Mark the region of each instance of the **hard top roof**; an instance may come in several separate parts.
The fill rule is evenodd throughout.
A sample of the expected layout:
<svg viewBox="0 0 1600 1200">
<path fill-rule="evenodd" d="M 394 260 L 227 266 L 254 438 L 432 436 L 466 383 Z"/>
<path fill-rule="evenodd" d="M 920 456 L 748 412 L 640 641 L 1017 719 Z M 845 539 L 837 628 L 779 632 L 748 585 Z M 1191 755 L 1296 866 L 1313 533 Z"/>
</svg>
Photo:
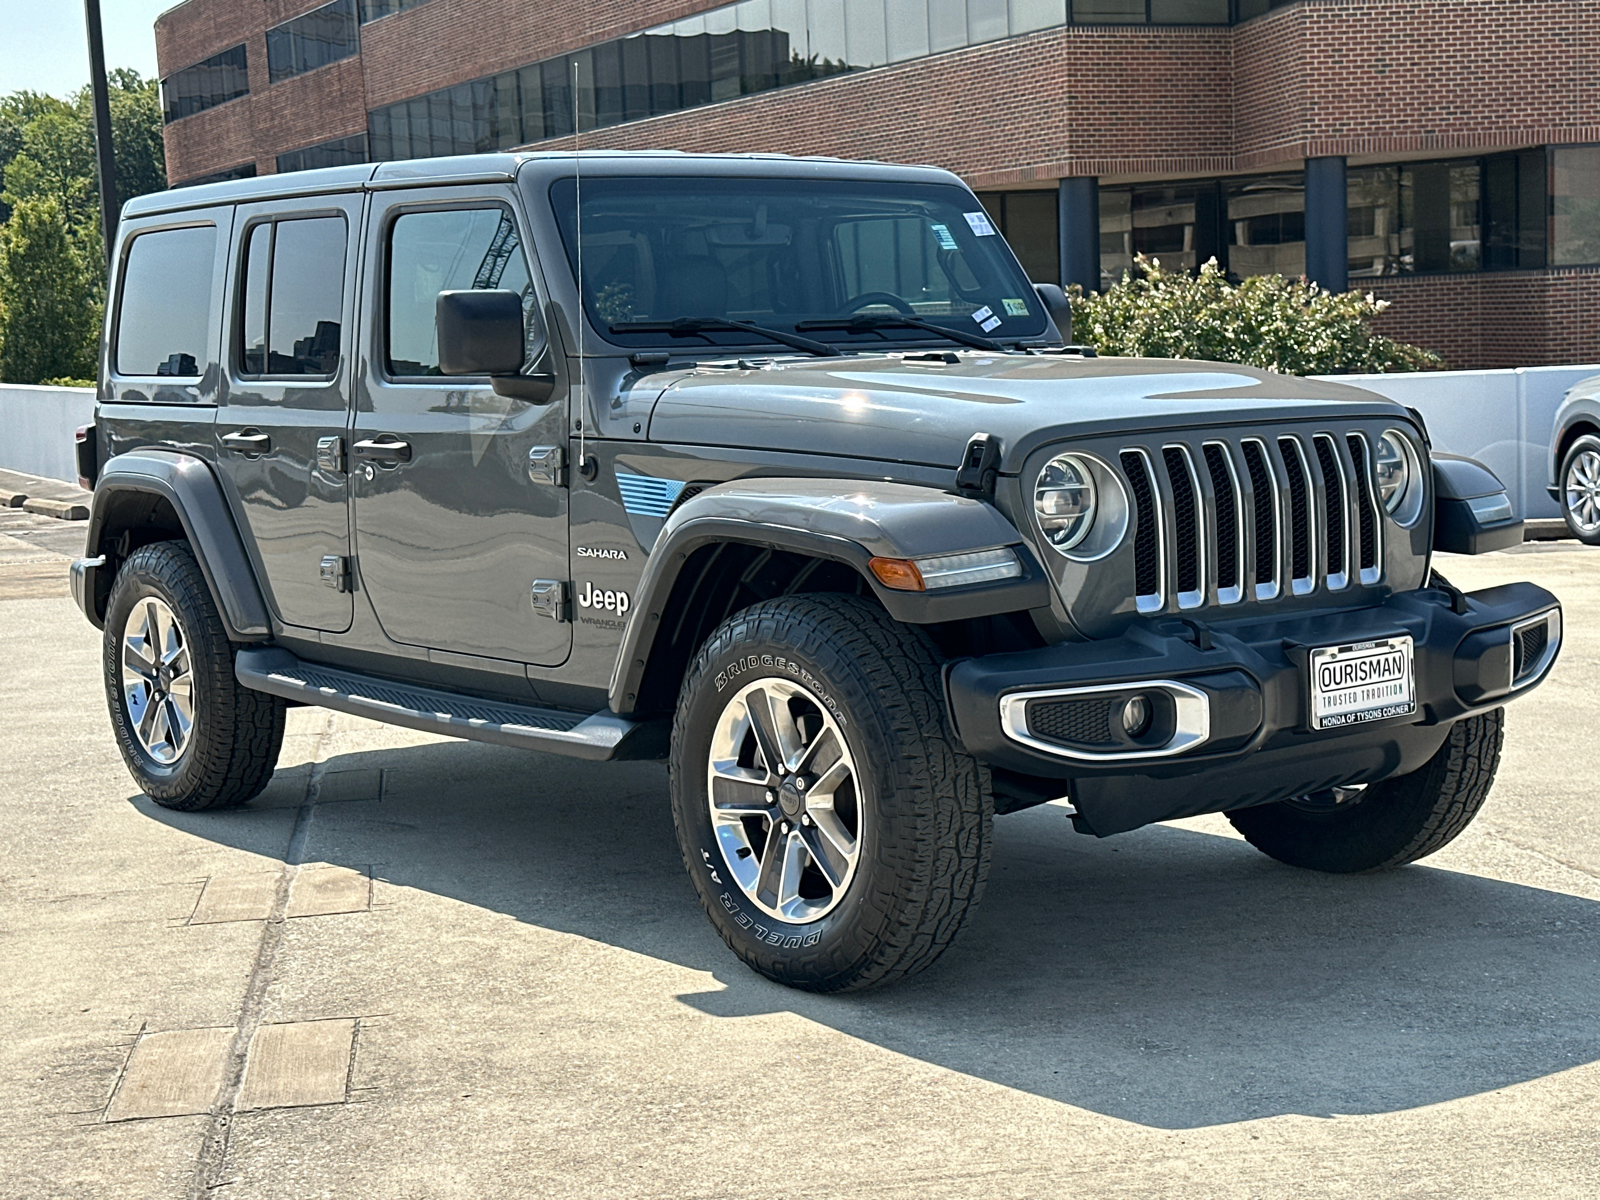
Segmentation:
<svg viewBox="0 0 1600 1200">
<path fill-rule="evenodd" d="M 556 177 L 570 174 L 580 160 L 582 172 L 595 174 L 740 175 L 823 178 L 893 178 L 897 180 L 959 182 L 942 168 L 823 157 L 774 154 L 691 154 L 667 150 L 585 150 L 578 152 L 518 152 L 440 157 L 332 167 L 180 187 L 138 197 L 124 205 L 123 217 L 135 217 L 222 204 L 234 204 L 336 192 L 510 181 L 525 167 Z"/>
</svg>

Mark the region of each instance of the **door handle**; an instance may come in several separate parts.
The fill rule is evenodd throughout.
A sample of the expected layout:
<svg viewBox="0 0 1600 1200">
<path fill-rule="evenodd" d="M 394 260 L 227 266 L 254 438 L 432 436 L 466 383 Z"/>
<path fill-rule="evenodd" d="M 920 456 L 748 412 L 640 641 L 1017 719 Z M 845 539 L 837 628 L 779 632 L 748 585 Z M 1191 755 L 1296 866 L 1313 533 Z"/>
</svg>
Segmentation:
<svg viewBox="0 0 1600 1200">
<path fill-rule="evenodd" d="M 254 429 L 247 429 L 222 435 L 220 440 L 225 448 L 248 455 L 258 455 L 271 452 L 271 439 L 269 435 Z"/>
<path fill-rule="evenodd" d="M 410 461 L 412 453 L 410 444 L 392 434 L 382 434 L 375 438 L 355 442 L 352 448 L 357 458 L 390 466 Z"/>
</svg>

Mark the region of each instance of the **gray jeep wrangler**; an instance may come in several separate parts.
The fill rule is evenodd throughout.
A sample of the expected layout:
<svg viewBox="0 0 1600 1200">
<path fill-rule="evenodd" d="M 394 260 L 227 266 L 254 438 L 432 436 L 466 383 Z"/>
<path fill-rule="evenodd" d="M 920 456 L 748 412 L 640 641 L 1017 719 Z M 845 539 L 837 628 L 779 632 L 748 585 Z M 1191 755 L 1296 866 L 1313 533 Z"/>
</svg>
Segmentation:
<svg viewBox="0 0 1600 1200">
<path fill-rule="evenodd" d="M 1092 836 L 1220 811 L 1261 851 L 1298 867 L 1353 873 L 1415 861 L 1453 839 L 1483 805 L 1500 755 L 1503 704 L 1542 681 L 1562 640 L 1557 599 L 1526 582 L 1466 595 L 1429 570 L 1433 550 L 1493 550 L 1522 536 L 1498 480 L 1472 461 L 1433 455 L 1420 418 L 1373 393 L 1223 364 L 1107 359 L 1070 344 L 1066 297 L 1030 284 L 972 192 L 943 170 L 812 159 L 595 153 L 466 157 L 338 168 L 180 189 L 130 202 L 118 235 L 96 423 L 81 436 L 80 467 L 96 488 L 86 554 L 72 569 L 76 600 L 104 636 L 104 677 L 116 739 L 139 786 L 159 804 L 188 811 L 249 801 L 272 775 L 289 705 L 317 705 L 422 730 L 594 760 L 665 758 L 682 857 L 710 920 L 739 958 L 775 981 L 824 992 L 883 984 L 928 966 L 970 920 L 990 867 L 993 816 L 1056 800 Z"/>
</svg>

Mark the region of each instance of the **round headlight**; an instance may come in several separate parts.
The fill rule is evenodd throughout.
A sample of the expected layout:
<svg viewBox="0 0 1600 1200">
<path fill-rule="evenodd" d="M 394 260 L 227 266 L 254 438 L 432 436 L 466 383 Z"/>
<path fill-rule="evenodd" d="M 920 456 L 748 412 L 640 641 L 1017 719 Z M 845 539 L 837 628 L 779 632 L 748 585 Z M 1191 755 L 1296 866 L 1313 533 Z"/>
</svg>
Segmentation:
<svg viewBox="0 0 1600 1200">
<path fill-rule="evenodd" d="M 1407 497 L 1413 482 L 1414 468 L 1411 448 L 1400 434 L 1392 430 L 1383 433 L 1376 447 L 1375 473 L 1379 494 L 1386 511 L 1393 514 L 1399 509 Z"/>
<path fill-rule="evenodd" d="M 1088 462 L 1071 454 L 1057 456 L 1044 467 L 1037 480 L 1035 494 L 1035 512 L 1046 540 L 1059 551 L 1068 551 L 1083 541 L 1093 526 L 1097 505 L 1096 488 Z"/>
</svg>

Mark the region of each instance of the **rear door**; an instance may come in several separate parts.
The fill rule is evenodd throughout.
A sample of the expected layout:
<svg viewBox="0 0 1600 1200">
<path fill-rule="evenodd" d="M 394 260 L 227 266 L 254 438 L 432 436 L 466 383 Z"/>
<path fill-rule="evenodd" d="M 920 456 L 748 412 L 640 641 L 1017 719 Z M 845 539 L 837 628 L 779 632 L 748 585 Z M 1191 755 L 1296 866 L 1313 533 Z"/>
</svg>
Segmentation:
<svg viewBox="0 0 1600 1200">
<path fill-rule="evenodd" d="M 546 344 L 536 272 L 514 190 L 507 186 L 374 192 L 368 223 L 366 293 L 372 349 L 362 374 L 352 439 L 352 479 L 359 578 L 388 637 L 400 642 L 461 654 L 540 665 L 559 665 L 571 649 L 571 626 L 560 612 L 536 611 L 530 593 L 536 581 L 567 581 L 568 510 L 566 490 L 559 478 L 530 468 L 542 448 L 565 446 L 567 391 L 560 379 L 550 403 L 536 404 L 495 394 L 486 378 L 440 376 L 434 308 L 440 290 L 509 289 L 523 294 L 529 365 Z"/>
<path fill-rule="evenodd" d="M 284 624 L 337 633 L 349 629 L 353 610 L 348 568 L 350 549 L 345 444 L 353 363 L 349 347 L 354 321 L 362 194 L 309 198 L 296 204 L 239 206 L 233 226 L 229 320 L 224 328 L 225 381 L 215 429 L 220 475 L 273 610 Z"/>
</svg>

